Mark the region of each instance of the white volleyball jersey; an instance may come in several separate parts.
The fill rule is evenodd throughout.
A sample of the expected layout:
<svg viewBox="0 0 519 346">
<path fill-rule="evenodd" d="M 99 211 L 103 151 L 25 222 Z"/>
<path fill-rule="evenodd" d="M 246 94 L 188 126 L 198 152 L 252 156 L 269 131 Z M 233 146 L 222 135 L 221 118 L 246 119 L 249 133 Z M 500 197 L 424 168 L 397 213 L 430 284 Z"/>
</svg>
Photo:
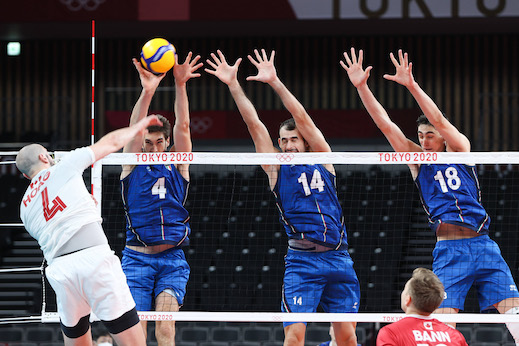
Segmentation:
<svg viewBox="0 0 519 346">
<path fill-rule="evenodd" d="M 62 158 L 60 162 L 48 169 L 42 170 L 32 180 L 22 200 L 20 208 L 20 217 L 28 233 L 37 240 L 47 261 L 52 260 L 57 250 L 63 246 L 82 226 L 94 222 L 101 222 L 101 218 L 97 210 L 94 200 L 86 188 L 82 175 L 84 170 L 95 162 L 95 156 L 91 148 L 85 147 L 73 151 L 69 154 Z"/>
</svg>

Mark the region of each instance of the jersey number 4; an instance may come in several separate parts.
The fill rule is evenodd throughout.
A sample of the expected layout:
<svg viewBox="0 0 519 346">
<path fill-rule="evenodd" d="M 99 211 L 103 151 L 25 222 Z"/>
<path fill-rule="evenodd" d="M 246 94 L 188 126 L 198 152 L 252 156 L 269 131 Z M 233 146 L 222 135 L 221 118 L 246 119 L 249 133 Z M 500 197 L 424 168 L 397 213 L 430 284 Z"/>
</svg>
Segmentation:
<svg viewBox="0 0 519 346">
<path fill-rule="evenodd" d="M 57 197 L 52 200 L 52 207 L 50 207 L 47 188 L 45 188 L 42 192 L 42 200 L 44 217 L 46 221 L 48 221 L 54 217 L 58 211 L 62 211 L 67 207 L 60 197 Z"/>
<path fill-rule="evenodd" d="M 160 177 L 153 186 L 151 191 L 152 193 L 152 195 L 159 195 L 159 199 L 165 199 L 167 190 L 166 191 L 165 181 L 165 177 Z"/>
<path fill-rule="evenodd" d="M 458 173 L 455 167 L 450 167 L 445 170 L 445 177 L 439 169 L 434 177 L 435 180 L 439 182 L 441 189 L 443 193 L 447 193 L 449 188 L 452 190 L 458 190 L 461 185 L 461 180 L 458 175 Z"/>
<path fill-rule="evenodd" d="M 308 196 L 311 194 L 311 189 L 316 189 L 320 192 L 324 191 L 324 187 L 325 185 L 320 172 L 316 169 L 315 168 L 312 178 L 310 182 L 310 186 L 309 187 L 305 171 L 302 173 L 298 179 L 298 182 L 302 184 L 305 195 Z"/>
</svg>

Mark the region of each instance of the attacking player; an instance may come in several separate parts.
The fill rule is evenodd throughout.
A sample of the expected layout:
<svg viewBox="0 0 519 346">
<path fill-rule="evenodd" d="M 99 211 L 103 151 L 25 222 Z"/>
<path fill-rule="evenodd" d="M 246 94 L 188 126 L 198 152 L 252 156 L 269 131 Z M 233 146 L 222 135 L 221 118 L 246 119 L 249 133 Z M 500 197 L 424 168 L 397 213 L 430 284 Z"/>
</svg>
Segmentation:
<svg viewBox="0 0 519 346">
<path fill-rule="evenodd" d="M 282 312 L 316 312 L 319 304 L 325 312 L 335 313 L 358 312 L 360 296 L 359 283 L 353 267 L 353 263 L 347 250 L 347 239 L 342 210 L 337 197 L 334 166 L 330 164 L 316 165 L 262 165 L 267 175 L 280 212 L 280 219 L 288 236 L 288 247 L 282 293 Z M 258 81 L 269 84 L 280 97 L 284 105 L 293 117 L 280 125 L 278 143 L 283 153 L 313 152 L 330 152 L 331 148 L 304 108 L 279 79 L 274 66 L 274 51 L 268 59 L 265 50 L 260 51 L 254 50 L 255 58 L 248 56 L 249 60 L 258 70 L 257 76 L 248 76 L 247 80 Z M 205 69 L 208 73 L 213 74 L 228 86 L 252 138 L 258 153 L 272 153 L 279 152 L 274 146 L 268 130 L 259 118 L 254 106 L 246 96 L 237 79 L 237 74 L 241 58 L 232 66 L 228 64 L 222 52 L 218 51 L 218 55 L 211 54 L 213 60 L 206 61 L 213 69 Z M 355 322 L 333 322 L 337 345 L 356 345 Z M 306 323 L 284 323 L 285 337 L 284 345 L 304 345 L 306 327 Z"/>
<path fill-rule="evenodd" d="M 418 345 L 429 346 L 438 346 L 439 344 L 447 346 L 466 346 L 467 343 L 463 335 L 452 327 L 439 321 L 430 316 L 438 307 L 442 302 L 445 292 L 442 284 L 438 277 L 431 271 L 425 268 L 418 268 L 413 271 L 412 277 L 407 281 L 401 295 L 401 307 L 407 316 L 399 321 L 383 327 L 378 333 L 376 346 L 414 346 Z"/>
<path fill-rule="evenodd" d="M 430 226 L 436 235 L 437 241 L 433 254 L 433 270 L 445 287 L 446 298 L 435 312 L 440 313 L 456 313 L 463 309 L 467 293 L 473 284 L 477 287 L 480 307 L 482 311 L 493 307 L 501 313 L 519 314 L 519 294 L 508 266 L 501 255 L 499 247 L 488 235 L 490 219 L 482 204 L 479 183 L 474 165 L 454 164 L 409 164 L 411 174 L 418 188 L 424 208 L 429 218 Z M 368 112 L 377 126 L 383 133 L 396 152 L 470 152 L 470 140 L 447 120 L 434 102 L 420 87 L 414 79 L 412 72 L 412 64 L 408 60 L 408 55 L 399 50 L 397 60 L 391 52 L 390 57 L 396 69 L 395 75 L 384 75 L 384 78 L 398 83 L 406 87 L 414 97 L 424 114 L 417 119 L 419 145 L 408 139 L 397 125 L 392 122 L 384 108 L 375 98 L 367 84 L 368 77 L 372 66 L 362 69 L 363 51 L 360 49 L 358 59 L 355 50 L 351 47 L 351 57 L 344 53 L 345 62 L 339 62 L 347 72 L 352 83 L 356 88 Z M 519 323 L 506 323 L 515 340 L 519 344 Z"/>
<path fill-rule="evenodd" d="M 38 241 L 48 265 L 45 271 L 47 279 L 56 293 L 58 310 L 65 345 L 92 345 L 89 317 L 92 311 L 100 319 L 119 345 L 146 345 L 144 334 L 139 324 L 139 318 L 118 257 L 111 250 L 101 224 L 101 219 L 94 200 L 85 187 L 82 175 L 84 170 L 107 155 L 120 149 L 133 138 L 145 132 L 147 127 L 162 125 L 156 116 L 152 116 L 141 120 L 130 127 L 117 130 L 106 135 L 93 145 L 75 150 L 65 156 L 57 165 L 44 147 L 38 144 L 31 144 L 22 148 L 16 158 L 16 166 L 31 182 L 22 200 L 20 208 L 20 217 L 28 233 Z"/>
<path fill-rule="evenodd" d="M 126 247 L 123 251 L 122 265 L 127 278 L 129 287 L 136 302 L 138 311 L 178 311 L 183 302 L 190 270 L 183 251 L 181 247 L 189 244 L 190 229 L 188 211 L 184 208 L 189 182 L 188 165 L 180 164 L 174 165 L 151 165 L 123 166 L 121 177 L 122 196 L 127 220 Z M 184 63 L 173 67 L 176 91 L 175 104 L 175 125 L 173 129 L 174 146 L 171 151 L 190 152 L 192 147 L 189 125 L 189 107 L 186 86 L 188 80 L 201 75 L 194 72 L 204 64 L 197 62 L 201 56 L 193 57 L 190 51 Z M 159 116 L 164 125 L 150 127 L 147 133 L 136 137 L 124 147 L 124 152 L 166 152 L 170 144 L 171 125 L 165 117 Z M 155 75 L 144 69 L 135 58 L 133 62 L 139 74 L 143 90 L 131 113 L 130 124 L 135 123 L 146 117 L 152 97 L 165 74 Z M 174 345 L 175 335 L 175 321 L 156 321 L 155 333 L 159 345 Z M 141 322 L 146 334 L 146 320 Z"/>
</svg>

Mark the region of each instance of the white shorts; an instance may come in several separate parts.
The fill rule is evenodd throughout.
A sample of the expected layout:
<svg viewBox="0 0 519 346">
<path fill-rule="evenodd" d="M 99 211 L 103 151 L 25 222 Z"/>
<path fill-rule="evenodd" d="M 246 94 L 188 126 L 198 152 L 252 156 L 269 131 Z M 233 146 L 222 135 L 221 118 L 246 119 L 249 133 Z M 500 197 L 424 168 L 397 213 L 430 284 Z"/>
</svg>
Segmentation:
<svg viewBox="0 0 519 346">
<path fill-rule="evenodd" d="M 126 278 L 122 270 L 120 261 L 107 244 L 89 248 L 53 259 L 46 269 L 46 275 L 49 282 L 56 293 L 57 298 L 58 312 L 62 324 L 69 328 L 75 326 L 81 318 L 86 316 L 93 311 L 96 316 L 103 321 L 111 321 L 121 316 L 136 306 L 126 282 Z"/>
</svg>

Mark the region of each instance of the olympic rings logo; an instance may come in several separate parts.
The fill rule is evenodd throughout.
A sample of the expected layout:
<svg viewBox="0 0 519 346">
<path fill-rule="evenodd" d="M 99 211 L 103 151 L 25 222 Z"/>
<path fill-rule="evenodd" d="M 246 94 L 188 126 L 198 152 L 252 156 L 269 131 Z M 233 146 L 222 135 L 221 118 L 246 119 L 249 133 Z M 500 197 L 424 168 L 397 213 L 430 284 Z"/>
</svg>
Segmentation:
<svg viewBox="0 0 519 346">
<path fill-rule="evenodd" d="M 294 155 L 293 154 L 285 153 L 280 153 L 276 155 L 276 157 L 279 161 L 284 162 L 290 162 L 294 157 Z"/>
<path fill-rule="evenodd" d="M 69 10 L 74 11 L 78 11 L 82 9 L 84 9 L 88 11 L 95 11 L 100 5 L 106 1 L 107 0 L 60 0 L 61 3 L 65 5 Z"/>
<path fill-rule="evenodd" d="M 213 124 L 213 120 L 209 117 L 205 116 L 203 117 L 199 117 L 195 116 L 191 118 L 190 127 L 192 132 L 194 133 L 198 133 L 200 134 L 205 133 L 211 128 Z"/>
</svg>

